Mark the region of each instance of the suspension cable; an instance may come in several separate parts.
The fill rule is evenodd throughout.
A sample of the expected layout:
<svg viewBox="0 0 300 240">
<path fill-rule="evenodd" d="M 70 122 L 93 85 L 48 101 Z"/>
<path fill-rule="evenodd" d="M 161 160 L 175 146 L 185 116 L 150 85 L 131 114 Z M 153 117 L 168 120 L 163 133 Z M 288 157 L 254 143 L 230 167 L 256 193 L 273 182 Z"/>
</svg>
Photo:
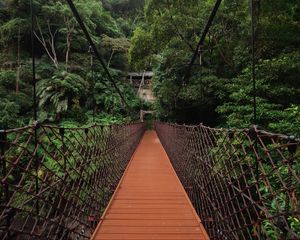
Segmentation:
<svg viewBox="0 0 300 240">
<path fill-rule="evenodd" d="M 88 52 L 90 55 L 90 67 L 92 83 L 93 87 L 92 96 L 92 115 L 93 123 L 95 123 L 95 104 L 96 106 L 95 101 L 95 87 L 96 83 L 95 82 L 94 65 L 94 54 L 93 50 L 91 46 L 89 46 L 89 48 Z"/>
<path fill-rule="evenodd" d="M 171 5 L 169 0 L 167 0 L 168 8 L 169 17 L 171 25 L 175 28 L 176 33 L 185 44 L 189 47 L 192 52 L 194 51 L 194 49 L 192 45 L 188 42 L 180 31 L 177 25 L 174 20 L 173 16 L 170 11 L 170 5 Z M 161 11 L 160 14 L 162 15 Z"/>
<path fill-rule="evenodd" d="M 206 25 L 204 29 L 200 39 L 195 50 L 192 58 L 189 64 L 186 72 L 182 80 L 182 84 L 184 84 L 188 83 L 190 76 L 190 75 L 192 68 L 193 65 L 196 60 L 199 53 L 199 50 L 204 44 L 205 39 L 212 24 L 218 10 L 222 1 L 223 0 L 216 0 L 216 2 L 212 11 L 210 15 Z M 182 88 L 182 85 L 181 85 L 178 90 L 176 94 L 176 99 Z"/>
<path fill-rule="evenodd" d="M 37 121 L 37 100 L 36 81 L 36 77 L 35 58 L 35 54 L 34 29 L 34 9 L 33 2 L 34 1 L 30 0 L 30 7 L 31 25 L 31 49 L 32 67 L 32 77 L 33 95 L 33 113 L 34 121 Z"/>
<path fill-rule="evenodd" d="M 218 10 L 222 0 L 217 0 L 211 13 L 207 23 L 205 27 L 201 37 L 196 48 L 194 52 L 194 54 L 188 67 L 186 74 L 184 75 L 183 82 L 187 82 L 188 81 L 190 77 L 190 73 L 193 65 L 198 55 L 199 50 L 204 43 L 206 36 L 207 35 L 210 28 Z"/>
<path fill-rule="evenodd" d="M 36 149 L 34 156 L 34 167 L 36 176 L 35 179 L 35 194 L 38 194 L 40 188 L 39 183 L 38 175 L 40 164 L 40 162 L 37 154 L 38 142 L 38 125 L 39 127 L 38 120 L 38 116 L 37 91 L 36 71 L 35 50 L 34 24 L 34 20 L 35 14 L 33 2 L 34 1 L 30 0 L 30 6 L 31 26 L 31 43 L 32 73 L 33 98 L 33 116 L 35 126 L 34 129 L 34 141 L 35 151 Z M 36 213 L 39 214 L 40 208 L 39 204 L 40 205 L 38 200 L 37 199 L 35 207 L 36 209 Z"/>
<path fill-rule="evenodd" d="M 85 36 L 93 50 L 95 55 L 100 62 L 105 72 L 116 91 L 120 97 L 123 103 L 126 105 L 127 109 L 131 111 L 132 110 L 130 106 L 129 106 L 120 90 L 115 81 L 111 75 L 104 61 L 101 57 L 99 52 L 87 29 L 80 16 L 72 0 L 67 0 L 67 2 L 76 20 L 80 26 L 85 35 Z"/>
<path fill-rule="evenodd" d="M 255 53 L 255 32 L 254 7 L 254 0 L 251 0 L 251 7 L 250 5 L 251 11 L 251 38 L 252 56 L 252 78 L 253 104 L 253 124 L 256 125 L 257 123 L 257 105 L 256 88 L 257 88 L 256 83 L 256 72 Z"/>
</svg>

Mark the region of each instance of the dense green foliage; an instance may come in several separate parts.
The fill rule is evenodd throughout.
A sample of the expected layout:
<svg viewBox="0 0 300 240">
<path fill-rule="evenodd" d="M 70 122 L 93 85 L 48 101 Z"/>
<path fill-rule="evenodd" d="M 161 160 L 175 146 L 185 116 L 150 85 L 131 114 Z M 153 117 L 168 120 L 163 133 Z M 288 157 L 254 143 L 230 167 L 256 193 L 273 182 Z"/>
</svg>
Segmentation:
<svg viewBox="0 0 300 240">
<path fill-rule="evenodd" d="M 227 0 L 223 1 L 211 28 L 192 68 L 189 79 L 184 80 L 189 64 L 206 22 L 215 2 L 210 0 L 201 1 L 189 0 L 179 0 L 175 1 L 163 0 L 148 0 L 144 8 L 145 21 L 135 29 L 129 54 L 130 63 L 136 70 L 152 69 L 154 73 L 153 89 L 157 98 L 155 107 L 160 119 L 164 120 L 190 124 L 202 122 L 206 125 L 241 128 L 247 128 L 254 123 L 253 100 L 251 28 L 250 1 L 246 0 Z M 270 131 L 299 136 L 300 132 L 300 57 L 300 3 L 296 0 L 288 1 L 254 0 L 255 29 L 255 63 L 257 107 L 257 123 L 260 127 Z M 277 193 L 273 200 L 269 191 L 262 183 L 259 190 L 264 202 L 272 214 L 276 214 L 286 207 L 283 194 Z M 263 238 L 270 239 L 278 239 L 271 224 L 267 219 L 262 222 L 261 227 Z M 281 156 L 272 156 L 279 165 L 280 176 L 287 180 L 290 174 L 286 166 L 281 165 Z M 292 229 L 299 235 L 299 216 L 289 215 L 288 222 Z M 265 162 L 259 170 L 263 174 L 269 171 L 274 175 L 273 166 L 270 162 Z M 250 154 L 241 160 L 243 164 L 247 161 L 257 161 L 255 155 Z M 228 158 L 224 151 L 218 152 L 216 162 L 222 162 L 223 157 Z M 299 163 L 292 166 L 295 174 L 299 175 Z M 277 176 L 270 181 L 271 186 L 278 186 Z M 239 167 L 233 167 L 232 174 L 240 171 Z M 223 145 L 228 142 L 227 136 L 226 140 L 220 139 Z M 299 200 L 299 190 L 294 198 Z M 251 231 L 255 236 L 256 232 L 255 227 Z M 210 154 L 214 153 L 215 148 L 211 148 Z M 248 150 L 247 145 L 244 141 L 244 147 Z M 275 147 L 270 143 L 267 147 Z M 252 180 L 247 176 L 247 182 Z M 261 152 L 259 158 L 263 159 Z M 239 155 L 239 151 L 233 153 Z"/>
<path fill-rule="evenodd" d="M 194 0 L 182 1 L 163 1 L 149 0 L 145 2 L 140 0 L 116 0 L 91 1 L 87 4 L 81 0 L 74 1 L 88 29 L 129 104 L 137 111 L 140 104 L 133 91 L 124 81 L 126 72 L 133 69 L 140 71 L 151 70 L 155 73 L 153 90 L 157 98 L 154 108 L 159 118 L 164 120 L 191 123 L 203 122 L 207 124 L 231 127 L 247 127 L 253 123 L 253 102 L 251 56 L 251 21 L 248 1 L 223 1 L 203 46 L 192 69 L 189 80 L 183 83 L 183 77 L 214 3 L 209 0 L 199 2 Z M 91 122 L 94 102 L 96 106 L 96 119 L 101 122 L 103 118 L 121 120 L 127 115 L 124 105 L 109 82 L 98 61 L 94 57 L 92 70 L 88 44 L 65 1 L 57 0 L 50 1 L 36 0 L 34 6 L 36 15 L 35 24 L 35 34 L 37 65 L 39 120 L 49 122 L 73 121 L 81 124 Z M 263 1 L 255 0 L 255 49 L 257 81 L 257 124 L 272 131 L 294 134 L 300 133 L 299 122 L 299 114 L 300 32 L 300 7 L 298 1 Z M 0 62 L 1 70 L 0 74 L 1 116 L 0 125 L 5 128 L 27 124 L 32 118 L 32 95 L 30 51 L 30 9 L 28 1 L 1 0 L 0 19 Z"/>
<path fill-rule="evenodd" d="M 158 99 L 156 106 L 161 119 L 190 123 L 196 123 L 201 121 L 207 124 L 234 127 L 248 127 L 253 121 L 253 97 L 251 75 L 251 23 L 249 1 L 223 1 L 208 35 L 202 48 L 202 64 L 200 64 L 200 56 L 193 67 L 190 80 L 186 84 L 182 80 L 202 31 L 206 23 L 214 2 L 209 0 L 203 1 L 188 0 L 182 1 L 165 1 L 149 0 L 146 4 L 144 12 L 145 22 L 135 30 L 130 51 L 131 64 L 138 70 L 147 69 L 153 69 L 155 73 L 154 90 Z M 300 29 L 300 5 L 298 0 L 289 1 L 281 0 L 275 1 L 265 0 L 255 0 L 255 55 L 257 66 L 257 103 L 258 125 L 273 131 L 289 133 L 300 133 L 299 120 L 300 67 L 299 63 Z"/>
<path fill-rule="evenodd" d="M 35 20 L 35 55 L 36 59 L 38 106 L 38 120 L 44 122 L 60 123 L 67 120 L 79 125 L 91 122 L 94 104 L 95 102 L 95 121 L 100 122 L 108 122 L 123 121 L 127 115 L 124 105 L 106 76 L 100 64 L 94 56 L 92 67 L 89 46 L 86 40 L 66 2 L 61 0 L 34 0 Z M 0 0 L 0 91 L 1 101 L 0 116 L 0 128 L 10 128 L 28 124 L 32 120 L 33 112 L 33 96 L 32 87 L 30 31 L 31 27 L 29 1 Z M 138 110 L 139 102 L 133 90 L 125 81 L 125 75 L 129 68 L 127 57 L 128 50 L 130 46 L 129 38 L 132 34 L 134 27 L 139 20 L 140 10 L 143 5 L 143 1 L 113 0 L 100 1 L 92 0 L 87 4 L 82 0 L 74 0 L 82 18 L 108 67 L 133 110 Z"/>
<path fill-rule="evenodd" d="M 247 128 L 254 123 L 253 114 L 253 91 L 251 53 L 251 24 L 249 0 L 223 0 L 217 15 L 193 66 L 189 78 L 183 81 L 193 54 L 215 1 L 211 0 L 146 0 L 74 0 L 82 18 L 117 84 L 128 103 L 133 110 L 133 115 L 129 114 L 97 59 L 91 55 L 88 43 L 64 0 L 34 0 L 35 47 L 38 106 L 38 120 L 71 127 L 89 125 L 92 121 L 102 124 L 107 124 L 133 120 L 139 116 L 137 112 L 142 105 L 147 110 L 155 110 L 161 120 L 190 124 L 202 122 L 212 126 Z M 254 0 L 255 8 L 255 53 L 257 92 L 257 125 L 270 131 L 300 136 L 300 0 Z M 33 100 L 31 63 L 30 8 L 28 0 L 0 0 L 0 129 L 22 126 L 33 121 Z M 141 103 L 134 90 L 125 80 L 126 73 L 133 70 L 140 71 L 149 70 L 155 72 L 152 87 L 157 100 L 154 105 Z M 267 220 L 262 224 L 264 235 L 275 240 Z M 290 215 L 289 224 L 299 232 L 299 219 Z M 259 189 L 272 209 L 277 207 L 269 199 L 270 193 L 263 189 Z M 280 193 L 275 200 L 283 210 L 285 206 Z M 284 177 L 288 177 L 288 169 L 278 167 Z M 295 173 L 300 173 L 298 162 L 294 168 Z M 263 167 L 267 169 L 271 165 L 267 162 Z M 47 159 L 49 165 L 53 164 L 52 159 Z M 222 160 L 222 156 L 217 155 L 217 159 Z M 255 161 L 254 154 L 250 160 Z"/>
</svg>

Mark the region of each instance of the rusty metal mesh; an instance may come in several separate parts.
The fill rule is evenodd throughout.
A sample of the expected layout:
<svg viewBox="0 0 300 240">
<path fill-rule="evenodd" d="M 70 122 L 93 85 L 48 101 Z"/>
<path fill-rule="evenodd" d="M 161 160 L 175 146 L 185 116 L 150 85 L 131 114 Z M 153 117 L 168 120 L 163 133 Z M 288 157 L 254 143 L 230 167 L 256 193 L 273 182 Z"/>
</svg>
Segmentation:
<svg viewBox="0 0 300 240">
<path fill-rule="evenodd" d="M 160 139 L 164 146 L 180 179 L 211 238 L 224 240 L 239 239 L 269 239 L 273 240 L 280 239 L 300 239 L 300 140 L 294 138 L 261 131 L 256 128 L 245 130 L 236 130 L 216 129 L 203 126 L 183 126 L 157 122 L 155 126 Z"/>
<path fill-rule="evenodd" d="M 0 172 L 1 176 L 0 209 L 0 239 L 88 239 L 100 219 L 102 213 L 117 185 L 144 131 L 144 124 L 130 124 L 107 126 L 93 126 L 89 128 L 60 128 L 51 126 L 37 125 L 14 130 L 0 131 Z"/>
</svg>

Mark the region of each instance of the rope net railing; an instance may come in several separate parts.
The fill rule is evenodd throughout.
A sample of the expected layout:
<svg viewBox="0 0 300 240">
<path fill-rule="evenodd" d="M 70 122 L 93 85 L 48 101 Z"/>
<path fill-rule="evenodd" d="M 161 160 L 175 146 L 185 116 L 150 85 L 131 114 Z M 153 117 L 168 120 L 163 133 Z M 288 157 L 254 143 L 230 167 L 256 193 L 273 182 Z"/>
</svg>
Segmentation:
<svg viewBox="0 0 300 240">
<path fill-rule="evenodd" d="M 300 239 L 300 144 L 300 140 L 293 137 L 274 134 L 258 130 L 255 126 L 253 129 L 241 130 L 216 129 L 203 126 L 185 126 L 156 122 L 155 127 L 160 139 L 166 150 L 176 171 L 192 202 L 211 238 L 227 240 L 236 239 L 272 239 Z"/>
<path fill-rule="evenodd" d="M 143 123 L 106 126 L 94 126 L 87 128 L 62 128 L 44 125 L 35 125 L 13 130 L 0 131 L 0 163 L 1 185 L 0 200 L 1 204 L 0 211 L 0 239 L 23 239 L 89 239 L 98 222 L 124 171 L 145 130 Z"/>
</svg>

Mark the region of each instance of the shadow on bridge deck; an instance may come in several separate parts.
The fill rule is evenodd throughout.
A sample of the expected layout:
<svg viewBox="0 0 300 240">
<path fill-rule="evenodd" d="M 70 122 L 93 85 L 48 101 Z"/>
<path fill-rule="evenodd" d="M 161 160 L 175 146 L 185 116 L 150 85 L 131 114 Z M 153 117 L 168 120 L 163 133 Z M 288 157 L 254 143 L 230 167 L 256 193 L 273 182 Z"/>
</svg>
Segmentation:
<svg viewBox="0 0 300 240">
<path fill-rule="evenodd" d="M 182 239 L 186 240 L 197 239 L 209 239 L 209 238 L 182 186 L 154 130 L 146 132 L 131 161 L 124 175 L 93 236 L 92 239 L 96 240 L 115 239 L 130 240 L 139 239 L 167 239 L 171 240 Z"/>
</svg>

